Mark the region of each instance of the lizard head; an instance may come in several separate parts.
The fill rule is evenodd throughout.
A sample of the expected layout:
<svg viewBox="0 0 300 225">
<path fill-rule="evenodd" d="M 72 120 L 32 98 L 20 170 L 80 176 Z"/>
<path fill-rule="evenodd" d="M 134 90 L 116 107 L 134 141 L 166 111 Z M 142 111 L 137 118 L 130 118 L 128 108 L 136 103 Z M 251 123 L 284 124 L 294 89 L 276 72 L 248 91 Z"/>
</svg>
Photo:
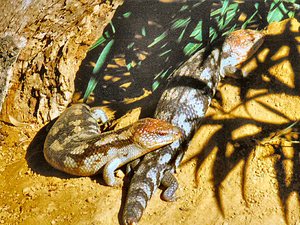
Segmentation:
<svg viewBox="0 0 300 225">
<path fill-rule="evenodd" d="M 134 132 L 133 133 L 133 139 L 135 143 L 139 145 L 143 148 L 149 150 L 147 151 L 151 151 L 172 143 L 175 141 L 180 139 L 183 135 L 183 133 L 181 129 L 165 121 L 157 119 L 150 118 L 146 118 L 138 121 L 133 125 Z"/>
<path fill-rule="evenodd" d="M 228 35 L 225 40 L 222 47 L 222 52 L 220 66 L 220 73 L 222 77 L 227 76 L 234 75 L 244 62 L 248 60 L 259 48 L 262 44 L 264 40 L 264 35 L 262 31 L 251 30 L 247 29 L 242 29 L 233 32 Z M 246 77 L 249 73 L 242 71 L 243 77 Z"/>
</svg>

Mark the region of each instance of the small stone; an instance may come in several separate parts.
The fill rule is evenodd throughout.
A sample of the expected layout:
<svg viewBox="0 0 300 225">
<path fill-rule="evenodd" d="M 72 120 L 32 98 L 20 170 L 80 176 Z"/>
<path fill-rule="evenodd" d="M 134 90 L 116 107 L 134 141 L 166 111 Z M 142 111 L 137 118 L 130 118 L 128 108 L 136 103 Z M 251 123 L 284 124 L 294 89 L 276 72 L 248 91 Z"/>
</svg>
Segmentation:
<svg viewBox="0 0 300 225">
<path fill-rule="evenodd" d="M 25 187 L 22 191 L 22 192 L 24 196 L 33 197 L 34 195 L 34 189 L 33 191 L 32 187 Z"/>
<path fill-rule="evenodd" d="M 88 197 L 86 200 L 87 203 L 93 203 L 93 197 Z"/>
<path fill-rule="evenodd" d="M 25 194 L 25 196 L 28 195 L 31 191 L 30 187 L 25 187 L 22 192 L 24 196 Z"/>
</svg>

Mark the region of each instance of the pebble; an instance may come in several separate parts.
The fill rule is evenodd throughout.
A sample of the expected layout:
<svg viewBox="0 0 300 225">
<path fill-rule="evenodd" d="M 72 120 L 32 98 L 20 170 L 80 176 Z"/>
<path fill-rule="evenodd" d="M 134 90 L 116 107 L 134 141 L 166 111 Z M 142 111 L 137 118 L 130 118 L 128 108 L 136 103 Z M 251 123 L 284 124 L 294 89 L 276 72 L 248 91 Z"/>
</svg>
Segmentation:
<svg viewBox="0 0 300 225">
<path fill-rule="evenodd" d="M 87 203 L 93 203 L 94 202 L 93 197 L 88 197 L 86 200 Z"/>
<path fill-rule="evenodd" d="M 23 188 L 22 192 L 24 196 L 33 197 L 34 196 L 34 192 L 31 187 L 27 187 Z"/>
</svg>

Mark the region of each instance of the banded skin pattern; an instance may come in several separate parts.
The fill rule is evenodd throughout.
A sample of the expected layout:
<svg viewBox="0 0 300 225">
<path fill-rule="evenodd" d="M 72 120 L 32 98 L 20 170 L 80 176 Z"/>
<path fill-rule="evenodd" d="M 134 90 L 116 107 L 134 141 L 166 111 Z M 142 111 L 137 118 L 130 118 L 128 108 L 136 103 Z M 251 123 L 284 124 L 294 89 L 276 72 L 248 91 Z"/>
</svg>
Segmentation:
<svg viewBox="0 0 300 225">
<path fill-rule="evenodd" d="M 92 110 L 85 104 L 75 104 L 65 110 L 60 116 L 51 128 L 46 138 L 44 145 L 44 156 L 48 163 L 57 169 L 73 175 L 82 176 L 91 176 L 103 169 L 103 177 L 105 182 L 110 186 L 120 185 L 120 182 L 115 178 L 114 173 L 116 169 L 141 156 L 149 152 L 160 148 L 181 138 L 183 134 L 181 129 L 162 120 L 149 118 L 141 119 L 129 126 L 115 131 L 111 131 L 100 133 L 98 119 L 106 120 L 104 115 Z"/>
<path fill-rule="evenodd" d="M 204 59 L 204 50 L 197 52 L 178 69 L 174 72 L 169 81 L 167 88 L 163 93 L 156 108 L 155 117 L 169 122 L 174 125 L 180 127 L 184 132 L 184 136 L 180 139 L 158 150 L 145 155 L 133 177 L 128 191 L 123 213 L 122 218 L 124 224 L 137 224 L 141 217 L 152 195 L 160 184 L 166 187 L 162 194 L 162 198 L 167 201 L 175 201 L 174 194 L 178 187 L 177 181 L 173 174 L 175 170 L 179 165 L 182 159 L 186 146 L 199 126 L 209 106 L 218 84 L 222 77 L 226 75 L 232 75 L 238 70 L 242 63 L 255 53 L 263 42 L 264 36 L 262 32 L 251 30 L 238 30 L 230 34 L 223 43 L 222 48 L 216 48 Z M 244 77 L 248 74 L 243 73 Z"/>
</svg>

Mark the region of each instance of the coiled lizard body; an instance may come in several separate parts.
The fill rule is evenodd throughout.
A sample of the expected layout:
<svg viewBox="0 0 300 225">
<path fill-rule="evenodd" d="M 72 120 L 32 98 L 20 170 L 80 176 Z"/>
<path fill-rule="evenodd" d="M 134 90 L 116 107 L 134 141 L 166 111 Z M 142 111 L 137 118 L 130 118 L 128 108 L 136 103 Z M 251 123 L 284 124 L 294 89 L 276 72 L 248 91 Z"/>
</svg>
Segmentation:
<svg viewBox="0 0 300 225">
<path fill-rule="evenodd" d="M 101 113 L 97 115 L 97 111 L 92 111 L 86 104 L 75 104 L 65 110 L 60 116 L 51 128 L 46 138 L 44 145 L 44 155 L 49 164 L 58 169 L 67 173 L 80 176 L 91 176 L 103 169 L 103 177 L 105 182 L 111 186 L 115 186 L 120 183 L 114 178 L 114 171 L 118 168 L 139 157 L 149 152 L 171 143 L 182 137 L 182 130 L 169 123 L 158 119 L 147 118 L 139 120 L 133 124 L 119 130 L 100 133 L 98 119 L 106 120 L 105 116 Z"/>
<path fill-rule="evenodd" d="M 230 34 L 225 40 L 221 48 L 216 48 L 211 51 L 210 55 L 204 59 L 204 50 L 197 52 L 178 69 L 174 72 L 169 81 L 167 88 L 163 93 L 156 108 L 155 117 L 169 122 L 174 125 L 180 127 L 184 132 L 184 136 L 171 144 L 151 153 L 147 154 L 141 162 L 131 181 L 126 200 L 122 217 L 124 224 L 136 224 L 140 219 L 152 195 L 160 184 L 167 187 L 162 194 L 163 200 L 172 201 L 175 199 L 174 195 L 178 185 L 176 179 L 173 174 L 175 170 L 181 162 L 186 145 L 192 137 L 195 130 L 199 127 L 201 120 L 204 116 L 209 106 L 218 84 L 222 77 L 234 74 L 241 64 L 254 54 L 263 42 L 264 36 L 262 32 L 250 30 L 239 30 Z"/>
</svg>

